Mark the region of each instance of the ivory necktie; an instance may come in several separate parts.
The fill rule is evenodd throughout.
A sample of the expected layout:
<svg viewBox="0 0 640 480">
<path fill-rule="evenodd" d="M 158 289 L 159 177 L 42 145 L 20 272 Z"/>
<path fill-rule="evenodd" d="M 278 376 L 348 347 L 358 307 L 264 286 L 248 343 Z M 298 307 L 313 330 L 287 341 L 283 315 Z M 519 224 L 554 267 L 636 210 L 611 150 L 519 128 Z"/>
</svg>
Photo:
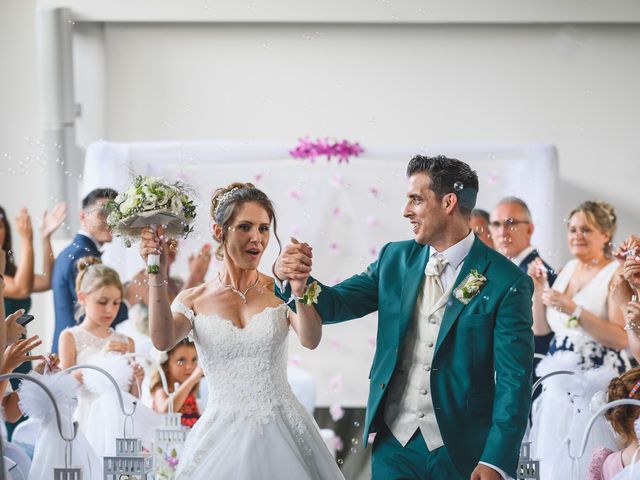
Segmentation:
<svg viewBox="0 0 640 480">
<path fill-rule="evenodd" d="M 427 311 L 429 315 L 432 309 L 444 294 L 444 289 L 440 277 L 442 272 L 448 263 L 447 259 L 438 254 L 435 254 L 430 257 L 425 269 L 426 278 L 425 279 L 423 302 L 423 309 Z"/>
</svg>

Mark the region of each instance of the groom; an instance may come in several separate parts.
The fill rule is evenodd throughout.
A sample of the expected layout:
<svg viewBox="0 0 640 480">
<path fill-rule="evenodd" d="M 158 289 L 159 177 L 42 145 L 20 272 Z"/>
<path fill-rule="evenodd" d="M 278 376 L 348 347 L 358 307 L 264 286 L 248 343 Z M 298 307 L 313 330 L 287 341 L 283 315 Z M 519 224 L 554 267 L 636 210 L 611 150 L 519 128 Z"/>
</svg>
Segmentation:
<svg viewBox="0 0 640 480">
<path fill-rule="evenodd" d="M 485 246 L 469 229 L 469 215 L 475 204 L 478 190 L 478 175 L 464 162 L 442 156 L 434 157 L 414 156 L 407 167 L 408 184 L 407 201 L 403 214 L 411 223 L 415 240 L 388 243 L 381 249 L 378 259 L 367 270 L 332 287 L 323 286 L 315 308 L 295 302 L 302 321 L 343 322 L 378 311 L 377 345 L 370 376 L 370 387 L 364 433 L 365 447 L 369 432 L 377 432 L 373 445 L 372 475 L 375 480 L 410 479 L 447 479 L 496 480 L 515 477 L 520 447 L 530 409 L 531 373 L 533 350 L 531 303 L 533 288 L 530 278 L 502 255 Z M 276 263 L 274 272 L 280 280 L 302 280 L 310 274 L 312 262 L 311 248 L 305 243 L 286 246 Z M 276 286 L 276 294 L 287 301 L 292 296 L 288 285 L 283 291 Z"/>
</svg>

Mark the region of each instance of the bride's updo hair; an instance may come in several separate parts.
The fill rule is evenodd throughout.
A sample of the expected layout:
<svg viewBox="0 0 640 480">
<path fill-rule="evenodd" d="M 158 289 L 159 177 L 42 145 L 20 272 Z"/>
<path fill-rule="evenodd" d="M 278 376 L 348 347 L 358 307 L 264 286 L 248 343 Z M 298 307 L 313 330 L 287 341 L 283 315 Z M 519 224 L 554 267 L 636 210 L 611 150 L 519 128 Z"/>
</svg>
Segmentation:
<svg viewBox="0 0 640 480">
<path fill-rule="evenodd" d="M 76 277 L 76 292 L 82 292 L 89 294 L 101 288 L 108 286 L 115 286 L 120 292 L 122 299 L 124 296 L 124 291 L 122 283 L 118 274 L 115 270 L 101 263 L 100 257 L 87 256 L 79 259 L 76 264 L 78 269 L 78 273 Z M 74 318 L 79 321 L 84 314 L 84 309 L 78 301 L 75 306 Z"/>
<path fill-rule="evenodd" d="M 608 410 L 605 414 L 605 418 L 610 422 L 614 430 L 620 437 L 622 444 L 621 446 L 626 446 L 636 440 L 636 436 L 634 423 L 640 415 L 640 407 L 636 407 L 631 405 L 622 405 Z M 640 400 L 640 387 L 636 388 L 636 392 L 630 396 L 630 393 L 640 381 L 640 367 L 636 367 L 611 380 L 608 387 L 608 402 L 623 399 L 631 399 Z"/>
<path fill-rule="evenodd" d="M 617 218 L 613 206 L 608 203 L 601 201 L 585 201 L 572 210 L 569 216 L 569 220 L 576 213 L 581 212 L 585 215 L 590 223 L 601 232 L 610 237 L 604 248 L 605 255 L 610 256 L 612 251 L 612 242 L 617 226 Z"/>
<path fill-rule="evenodd" d="M 224 255 L 224 245 L 226 241 L 229 228 L 241 206 L 246 203 L 255 202 L 262 206 L 267 213 L 273 225 L 274 234 L 281 250 L 281 244 L 277 232 L 277 221 L 273 204 L 267 195 L 251 183 L 242 183 L 236 182 L 225 187 L 216 189 L 212 196 L 210 214 L 213 221 L 221 227 L 222 233 L 220 238 L 215 237 L 215 232 L 213 237 L 219 244 L 215 254 L 217 259 L 221 261 Z"/>
</svg>

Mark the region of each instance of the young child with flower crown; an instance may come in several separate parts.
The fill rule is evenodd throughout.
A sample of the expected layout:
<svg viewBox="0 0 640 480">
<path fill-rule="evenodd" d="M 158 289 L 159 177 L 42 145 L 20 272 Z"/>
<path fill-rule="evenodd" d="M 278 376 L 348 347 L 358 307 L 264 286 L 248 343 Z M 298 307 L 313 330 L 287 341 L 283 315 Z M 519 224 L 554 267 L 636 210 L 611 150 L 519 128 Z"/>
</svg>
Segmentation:
<svg viewBox="0 0 640 480">
<path fill-rule="evenodd" d="M 76 318 L 77 322 L 84 313 L 85 319 L 78 325 L 65 329 L 60 336 L 59 351 L 61 368 L 65 369 L 78 364 L 87 363 L 90 358 L 100 353 L 127 354 L 136 350 L 132 339 L 115 331 L 111 326 L 116 317 L 123 298 L 123 286 L 117 272 L 111 268 L 100 263 L 100 259 L 93 257 L 84 257 L 77 262 L 79 272 L 76 279 L 76 287 L 78 299 Z M 75 416 L 81 428 L 85 428 L 91 405 L 96 396 L 86 388 L 80 388 L 79 403 Z M 138 383 L 142 381 L 144 374 L 143 368 L 136 363 L 132 363 L 133 375 L 129 385 L 129 394 L 139 397 Z M 79 381 L 83 381 L 82 370 L 74 372 Z"/>
<path fill-rule="evenodd" d="M 167 352 L 158 351 L 154 349 L 156 359 L 161 366 L 167 380 L 169 392 L 173 394 L 173 411 L 182 414 L 181 421 L 182 425 L 192 427 L 201 416 L 196 401 L 196 395 L 200 381 L 203 377 L 203 370 L 198 365 L 197 351 L 193 342 L 186 338 Z M 150 383 L 150 388 L 153 401 L 153 409 L 158 412 L 166 414 L 169 410 L 169 397 L 163 389 L 159 372 L 154 370 Z M 176 389 L 175 383 L 180 384 Z"/>
<path fill-rule="evenodd" d="M 613 480 L 627 466 L 631 464 L 635 453 L 639 446 L 639 442 L 635 424 L 640 416 L 640 407 L 629 405 L 622 405 L 606 411 L 605 416 L 619 437 L 621 450 L 613 451 L 607 448 L 597 448 L 592 454 L 587 473 L 587 480 Z M 608 387 L 608 402 L 623 399 L 633 399 L 640 400 L 640 367 L 634 368 L 611 380 Z M 640 474 L 640 465 L 637 470 Z"/>
</svg>

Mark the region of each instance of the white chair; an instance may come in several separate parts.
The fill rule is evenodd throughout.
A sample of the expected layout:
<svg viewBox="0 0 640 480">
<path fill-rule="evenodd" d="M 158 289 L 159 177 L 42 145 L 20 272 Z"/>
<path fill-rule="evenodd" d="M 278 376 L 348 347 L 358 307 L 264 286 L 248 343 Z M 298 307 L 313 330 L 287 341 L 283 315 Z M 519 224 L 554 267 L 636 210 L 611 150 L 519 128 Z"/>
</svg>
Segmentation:
<svg viewBox="0 0 640 480">
<path fill-rule="evenodd" d="M 22 473 L 20 469 L 16 463 L 8 457 L 4 456 L 4 463 L 5 471 L 0 478 L 5 478 L 8 480 L 26 480 L 26 477 Z"/>
<path fill-rule="evenodd" d="M 31 465 L 31 460 L 25 451 L 17 445 L 13 443 L 4 443 L 3 447 L 5 456 L 17 464 L 17 466 L 20 470 L 23 476 L 26 478 L 28 477 Z"/>
</svg>

